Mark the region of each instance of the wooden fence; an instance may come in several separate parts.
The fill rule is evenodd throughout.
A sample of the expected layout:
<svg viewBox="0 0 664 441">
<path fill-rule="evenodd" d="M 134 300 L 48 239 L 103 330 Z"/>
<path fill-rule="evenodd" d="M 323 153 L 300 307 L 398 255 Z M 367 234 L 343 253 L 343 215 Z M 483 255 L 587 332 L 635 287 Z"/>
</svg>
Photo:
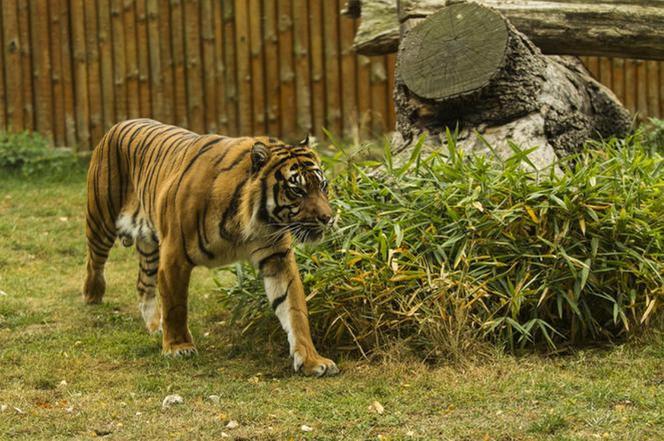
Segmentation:
<svg viewBox="0 0 664 441">
<path fill-rule="evenodd" d="M 395 119 L 391 96 L 394 80 L 394 55 L 369 58 L 353 54 L 351 46 L 357 23 L 339 16 L 342 0 L 0 0 L 0 130 L 37 130 L 57 144 L 89 149 L 113 123 L 129 118 L 150 117 L 202 132 L 217 132 L 231 135 L 268 133 L 292 140 L 310 131 L 320 136 L 323 126 L 335 134 L 347 136 L 374 136 L 393 128 Z M 664 116 L 664 62 L 586 58 L 586 63 L 600 80 L 611 86 L 630 109 L 652 116 Z"/>
</svg>

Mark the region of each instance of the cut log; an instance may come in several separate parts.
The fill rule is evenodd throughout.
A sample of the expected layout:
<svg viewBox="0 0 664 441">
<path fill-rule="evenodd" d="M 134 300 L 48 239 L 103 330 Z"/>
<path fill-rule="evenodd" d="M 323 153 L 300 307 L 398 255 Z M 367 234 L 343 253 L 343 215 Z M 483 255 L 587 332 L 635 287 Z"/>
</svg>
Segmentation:
<svg viewBox="0 0 664 441">
<path fill-rule="evenodd" d="M 461 3 L 445 7 L 414 26 L 403 38 L 397 59 L 395 98 L 397 113 L 397 129 L 403 140 L 397 152 L 403 150 L 422 133 L 427 132 L 435 139 L 448 128 L 461 130 L 460 143 L 468 151 L 485 150 L 485 144 L 474 132 L 482 133 L 484 138 L 497 149 L 500 157 L 512 155 L 508 141 L 513 141 L 524 148 L 538 146 L 537 150 L 531 154 L 531 160 L 541 168 L 574 151 L 588 139 L 624 134 L 630 129 L 631 117 L 610 90 L 595 81 L 576 58 L 546 56 L 498 12 L 474 3 Z"/>
<path fill-rule="evenodd" d="M 546 54 L 595 55 L 650 59 L 664 59 L 664 1 L 658 0 L 512 0 L 475 0 L 476 3 L 496 9 L 509 19 L 514 26 L 528 37 Z M 396 52 L 399 42 L 399 24 L 414 18 L 423 18 L 448 5 L 459 3 L 459 0 L 399 0 L 399 10 L 397 19 L 397 0 L 375 0 L 362 2 L 354 0 L 347 2 L 346 10 L 348 14 L 357 16 L 361 12 L 362 19 L 355 40 L 354 47 L 359 54 L 374 55 Z"/>
</svg>

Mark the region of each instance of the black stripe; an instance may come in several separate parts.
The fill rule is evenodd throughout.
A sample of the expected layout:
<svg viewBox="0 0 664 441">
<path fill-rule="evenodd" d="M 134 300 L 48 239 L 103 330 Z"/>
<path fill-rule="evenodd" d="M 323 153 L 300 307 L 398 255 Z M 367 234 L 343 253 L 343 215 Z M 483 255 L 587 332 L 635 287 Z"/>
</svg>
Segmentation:
<svg viewBox="0 0 664 441">
<path fill-rule="evenodd" d="M 164 159 L 160 161 L 157 170 L 156 169 L 155 185 L 158 184 L 159 175 L 161 171 L 162 166 L 166 163 L 166 155 L 172 151 L 176 146 L 180 146 L 185 143 L 189 144 L 191 140 L 185 136 L 171 144 L 168 148 L 165 153 Z M 157 191 L 153 188 L 151 192 L 150 207 L 149 215 L 153 215 L 153 208 L 156 207 L 156 201 Z M 162 218 L 164 214 L 163 210 L 165 210 L 167 206 L 168 200 L 166 199 L 162 206 Z M 173 166 L 173 158 L 168 162 L 171 166 L 169 173 Z"/>
<path fill-rule="evenodd" d="M 283 238 L 283 234 L 279 236 L 274 241 L 274 242 L 264 246 L 254 249 L 251 253 L 252 256 L 257 253 L 261 251 L 265 250 L 269 248 L 274 248 L 276 243 L 277 243 Z"/>
<path fill-rule="evenodd" d="M 234 168 L 237 164 L 243 160 L 245 156 L 249 153 L 249 150 L 245 150 L 238 155 L 229 166 L 216 170 L 219 172 L 223 172 L 228 171 Z"/>
<path fill-rule="evenodd" d="M 185 176 L 197 160 L 201 156 L 211 149 L 215 144 L 221 141 L 221 139 L 213 139 L 202 146 L 199 150 L 193 157 L 182 172 L 180 174 L 179 179 L 176 186 L 173 194 L 174 202 L 177 197 L 179 190 L 179 188 Z M 169 195 L 172 187 L 168 189 Z"/>
<path fill-rule="evenodd" d="M 151 252 L 149 252 L 142 250 L 138 244 L 138 240 L 136 244 L 136 249 L 141 256 L 146 257 L 148 258 L 153 256 L 159 252 L 159 249 L 157 249 Z"/>
<path fill-rule="evenodd" d="M 214 259 L 214 254 L 207 250 L 205 246 L 205 240 L 203 236 L 205 235 L 205 226 L 204 224 L 205 220 L 205 216 L 201 217 L 200 209 L 197 214 L 197 239 L 199 250 L 210 260 Z M 200 232 L 203 231 L 203 233 Z"/>
<path fill-rule="evenodd" d="M 293 279 L 291 279 L 288 284 L 284 294 L 278 297 L 273 300 L 271 305 L 273 310 L 276 311 L 276 310 L 286 299 L 291 285 L 293 281 Z"/>
<path fill-rule="evenodd" d="M 145 268 L 139 264 L 140 269 L 142 273 L 149 277 L 152 277 L 157 274 L 158 270 L 158 268 L 151 268 L 153 269 Z"/>
<path fill-rule="evenodd" d="M 219 226 L 220 236 L 224 239 L 228 241 L 234 242 L 233 238 L 230 232 L 227 230 L 226 225 L 229 219 L 235 216 L 238 209 L 241 193 L 244 186 L 247 181 L 246 177 L 242 182 L 239 183 L 236 189 L 233 194 L 230 202 L 228 207 L 224 212 L 221 220 Z"/>
<path fill-rule="evenodd" d="M 261 270 L 262 271 L 264 266 L 266 265 L 269 260 L 274 259 L 282 259 L 286 258 L 289 254 L 291 250 L 290 251 L 290 248 L 284 251 L 276 252 L 260 260 L 258 264 L 259 270 Z"/>
<path fill-rule="evenodd" d="M 185 257 L 188 262 L 191 266 L 195 266 L 193 259 L 190 256 L 187 249 L 186 242 L 184 234 L 184 232 L 181 228 L 181 237 L 182 245 Z"/>
</svg>

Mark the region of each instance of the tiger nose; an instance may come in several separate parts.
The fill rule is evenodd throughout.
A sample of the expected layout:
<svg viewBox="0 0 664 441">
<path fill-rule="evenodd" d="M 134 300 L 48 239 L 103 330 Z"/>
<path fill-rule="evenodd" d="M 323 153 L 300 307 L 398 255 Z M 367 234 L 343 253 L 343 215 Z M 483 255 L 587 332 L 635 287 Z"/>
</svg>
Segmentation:
<svg viewBox="0 0 664 441">
<path fill-rule="evenodd" d="M 328 225 L 331 219 L 331 215 L 327 214 L 319 214 L 318 217 L 317 216 L 319 222 L 324 225 Z"/>
</svg>

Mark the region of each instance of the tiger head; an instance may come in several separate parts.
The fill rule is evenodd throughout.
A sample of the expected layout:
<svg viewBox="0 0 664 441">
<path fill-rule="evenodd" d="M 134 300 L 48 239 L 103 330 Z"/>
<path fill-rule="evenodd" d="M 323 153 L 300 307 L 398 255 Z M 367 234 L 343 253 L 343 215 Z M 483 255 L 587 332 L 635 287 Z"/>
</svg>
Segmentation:
<svg viewBox="0 0 664 441">
<path fill-rule="evenodd" d="M 269 143 L 256 142 L 251 149 L 252 173 L 260 184 L 260 200 L 257 212 L 258 218 L 275 232 L 290 232 L 294 237 L 303 242 L 315 241 L 320 239 L 333 222 L 334 214 L 328 200 L 328 182 L 321 168 L 319 157 L 309 145 L 308 138 L 296 145 L 285 145 L 271 138 Z"/>
</svg>

